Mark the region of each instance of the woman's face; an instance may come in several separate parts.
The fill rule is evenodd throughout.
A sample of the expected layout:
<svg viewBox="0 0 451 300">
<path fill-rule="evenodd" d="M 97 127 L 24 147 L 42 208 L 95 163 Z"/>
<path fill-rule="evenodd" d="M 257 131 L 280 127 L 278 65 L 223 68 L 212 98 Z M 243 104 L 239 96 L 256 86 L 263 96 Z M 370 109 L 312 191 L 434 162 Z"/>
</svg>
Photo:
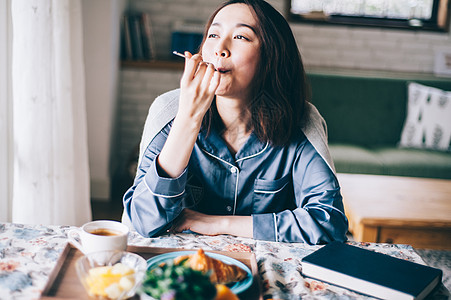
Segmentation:
<svg viewBox="0 0 451 300">
<path fill-rule="evenodd" d="M 207 36 L 202 48 L 202 56 L 204 61 L 212 63 L 221 74 L 220 84 L 215 95 L 222 96 L 240 98 L 245 98 L 249 95 L 251 82 L 254 78 L 260 59 L 260 42 L 256 34 L 256 27 L 258 24 L 249 7 L 244 4 L 231 4 L 220 10 L 215 17 L 208 31 Z"/>
</svg>

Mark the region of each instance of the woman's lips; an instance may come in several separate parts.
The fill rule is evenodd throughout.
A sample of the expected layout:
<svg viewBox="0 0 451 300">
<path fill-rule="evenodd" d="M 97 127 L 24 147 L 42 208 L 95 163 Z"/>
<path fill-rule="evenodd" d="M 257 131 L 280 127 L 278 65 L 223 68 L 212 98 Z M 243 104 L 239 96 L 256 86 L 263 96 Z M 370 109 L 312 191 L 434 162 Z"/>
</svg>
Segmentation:
<svg viewBox="0 0 451 300">
<path fill-rule="evenodd" d="M 230 72 L 230 70 L 225 68 L 220 67 L 216 69 L 218 70 L 216 71 L 218 71 L 222 74 L 229 72 Z"/>
</svg>

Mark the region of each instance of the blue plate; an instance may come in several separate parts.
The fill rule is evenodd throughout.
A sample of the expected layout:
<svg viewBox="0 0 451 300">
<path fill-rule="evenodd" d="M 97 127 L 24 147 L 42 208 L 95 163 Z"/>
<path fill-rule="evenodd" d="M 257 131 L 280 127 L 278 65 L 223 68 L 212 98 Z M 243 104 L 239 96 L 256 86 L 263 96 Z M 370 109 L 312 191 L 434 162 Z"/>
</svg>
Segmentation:
<svg viewBox="0 0 451 300">
<path fill-rule="evenodd" d="M 252 272 L 246 265 L 239 261 L 230 257 L 223 255 L 205 251 L 206 255 L 216 259 L 220 260 L 225 263 L 238 266 L 239 267 L 247 272 L 247 276 L 241 281 L 229 284 L 228 286 L 232 291 L 233 293 L 237 294 L 242 292 L 249 288 L 252 284 L 253 280 Z M 196 253 L 196 251 L 176 251 L 159 255 L 151 258 L 147 260 L 147 269 L 150 270 L 158 266 L 165 261 L 170 260 L 182 255 L 188 255 Z"/>
</svg>

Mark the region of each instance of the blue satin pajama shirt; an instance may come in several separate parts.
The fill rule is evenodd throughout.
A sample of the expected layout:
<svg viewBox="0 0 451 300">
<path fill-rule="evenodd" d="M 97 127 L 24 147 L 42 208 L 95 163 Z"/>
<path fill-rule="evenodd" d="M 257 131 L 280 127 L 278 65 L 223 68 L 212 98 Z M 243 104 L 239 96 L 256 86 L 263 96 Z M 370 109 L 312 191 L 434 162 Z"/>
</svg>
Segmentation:
<svg viewBox="0 0 451 300">
<path fill-rule="evenodd" d="M 212 128 L 208 136 L 202 130 L 198 136 L 188 166 L 178 178 L 168 178 L 161 175 L 155 161 L 166 140 L 172 124 L 170 121 L 154 138 L 145 151 L 133 185 L 124 196 L 124 206 L 137 232 L 146 237 L 150 237 L 165 233 L 185 206 L 203 213 L 215 215 L 250 215 L 253 219 L 253 239 L 287 242 L 304 242 L 310 244 L 326 243 L 334 240 L 345 241 L 348 224 L 344 211 L 338 182 L 334 174 L 301 131 L 287 147 L 276 147 L 260 142 L 253 133 L 236 155 L 232 155 L 218 131 Z"/>
</svg>

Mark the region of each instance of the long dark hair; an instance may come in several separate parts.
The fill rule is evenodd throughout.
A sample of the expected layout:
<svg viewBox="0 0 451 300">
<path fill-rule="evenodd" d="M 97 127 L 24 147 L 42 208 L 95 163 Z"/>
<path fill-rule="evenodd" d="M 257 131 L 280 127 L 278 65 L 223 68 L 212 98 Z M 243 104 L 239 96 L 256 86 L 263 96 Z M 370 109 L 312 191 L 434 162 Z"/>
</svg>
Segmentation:
<svg viewBox="0 0 451 300">
<path fill-rule="evenodd" d="M 254 132 L 260 140 L 276 145 L 283 145 L 289 142 L 293 134 L 300 129 L 300 125 L 303 120 L 305 105 L 311 95 L 300 53 L 290 27 L 284 17 L 268 3 L 262 0 L 230 0 L 218 7 L 207 22 L 202 43 L 200 49 L 201 49 L 207 37 L 208 31 L 217 13 L 226 6 L 239 3 L 249 5 L 258 23 L 256 33 L 260 41 L 260 63 L 251 87 L 252 100 L 249 105 L 252 125 Z M 203 119 L 203 127 L 209 129 L 216 109 L 212 106 Z"/>
</svg>

